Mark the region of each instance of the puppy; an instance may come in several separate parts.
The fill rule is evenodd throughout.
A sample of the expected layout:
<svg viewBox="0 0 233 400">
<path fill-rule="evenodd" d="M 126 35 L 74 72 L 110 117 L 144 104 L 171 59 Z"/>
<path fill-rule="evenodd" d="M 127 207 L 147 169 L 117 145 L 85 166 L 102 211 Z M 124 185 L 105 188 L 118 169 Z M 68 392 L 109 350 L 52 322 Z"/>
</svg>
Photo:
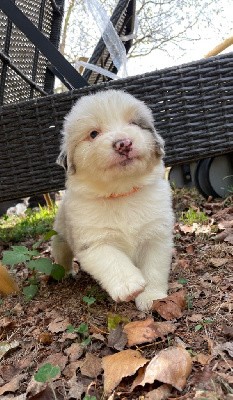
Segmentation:
<svg viewBox="0 0 233 400">
<path fill-rule="evenodd" d="M 71 269 L 73 257 L 78 259 L 83 269 L 96 279 L 115 301 L 127 301 L 135 299 L 137 308 L 144 311 L 150 310 L 153 300 L 166 297 L 172 250 L 172 238 L 173 216 L 169 183 L 164 178 L 164 165 L 162 159 L 164 152 L 164 144 L 154 127 L 152 113 L 144 103 L 123 91 L 109 90 L 84 97 L 77 101 L 65 119 L 63 130 L 63 140 L 59 160 L 59 164 L 67 163 L 67 171 L 66 192 L 59 208 L 54 227 L 58 234 L 53 237 L 52 246 L 52 254 L 56 262 L 64 266 L 68 273 Z"/>
</svg>

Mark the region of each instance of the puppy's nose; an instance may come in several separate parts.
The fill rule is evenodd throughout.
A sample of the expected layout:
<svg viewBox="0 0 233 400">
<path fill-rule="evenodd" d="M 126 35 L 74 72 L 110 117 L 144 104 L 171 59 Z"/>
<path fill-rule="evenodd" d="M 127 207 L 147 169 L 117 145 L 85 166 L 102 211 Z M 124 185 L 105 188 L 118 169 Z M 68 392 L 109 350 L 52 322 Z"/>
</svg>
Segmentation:
<svg viewBox="0 0 233 400">
<path fill-rule="evenodd" d="M 116 141 L 113 143 L 113 147 L 117 153 L 124 155 L 128 155 L 128 154 L 132 149 L 132 141 L 130 139 L 126 138 L 125 139 L 121 139 Z"/>
</svg>

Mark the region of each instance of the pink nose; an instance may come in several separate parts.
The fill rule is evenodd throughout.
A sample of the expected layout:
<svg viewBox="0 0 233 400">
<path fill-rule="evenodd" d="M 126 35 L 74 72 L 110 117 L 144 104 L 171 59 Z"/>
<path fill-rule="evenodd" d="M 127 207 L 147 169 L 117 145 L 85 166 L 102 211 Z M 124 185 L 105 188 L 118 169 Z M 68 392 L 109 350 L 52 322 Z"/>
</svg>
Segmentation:
<svg viewBox="0 0 233 400">
<path fill-rule="evenodd" d="M 113 143 L 113 147 L 117 153 L 124 155 L 128 155 L 128 154 L 132 149 L 132 141 L 130 139 L 126 138 L 124 139 L 120 139 Z"/>
</svg>

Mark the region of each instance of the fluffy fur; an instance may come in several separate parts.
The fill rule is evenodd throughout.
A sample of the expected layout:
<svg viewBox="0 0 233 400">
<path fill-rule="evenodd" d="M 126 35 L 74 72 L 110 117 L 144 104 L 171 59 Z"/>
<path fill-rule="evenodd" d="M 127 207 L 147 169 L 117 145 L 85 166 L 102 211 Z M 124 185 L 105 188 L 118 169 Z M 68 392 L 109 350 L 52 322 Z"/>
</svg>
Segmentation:
<svg viewBox="0 0 233 400">
<path fill-rule="evenodd" d="M 83 269 L 96 279 L 115 301 L 128 301 L 134 299 L 139 310 L 150 310 L 154 299 L 166 297 L 172 250 L 172 236 L 173 216 L 169 183 L 164 178 L 164 165 L 162 159 L 164 152 L 162 139 L 155 130 L 152 114 L 146 105 L 132 96 L 122 91 L 108 90 L 84 97 L 77 101 L 65 119 L 63 130 L 63 141 L 59 158 L 60 163 L 67 162 L 67 173 L 66 192 L 58 211 L 54 227 L 58 234 L 53 238 L 52 252 L 56 262 L 64 266 L 67 271 L 71 271 L 73 256 L 78 259 Z"/>
</svg>

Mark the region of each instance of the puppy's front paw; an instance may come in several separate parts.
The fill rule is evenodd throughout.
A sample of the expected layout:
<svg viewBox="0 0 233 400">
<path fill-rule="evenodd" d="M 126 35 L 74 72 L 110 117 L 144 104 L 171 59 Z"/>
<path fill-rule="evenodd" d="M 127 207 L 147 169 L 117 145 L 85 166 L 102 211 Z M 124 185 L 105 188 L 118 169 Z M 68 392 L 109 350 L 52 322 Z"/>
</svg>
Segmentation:
<svg viewBox="0 0 233 400">
<path fill-rule="evenodd" d="M 136 297 L 135 301 L 137 308 L 141 311 L 149 311 L 152 309 L 153 301 L 159 299 L 165 298 L 167 295 L 167 293 L 162 291 L 161 292 L 154 290 L 145 288 L 145 290 Z"/>
<path fill-rule="evenodd" d="M 108 291 L 110 295 L 116 302 L 123 301 L 129 301 L 133 300 L 144 290 L 146 283 L 142 275 L 138 272 L 136 276 L 136 274 L 128 276 L 126 275 L 121 276 L 112 288 Z"/>
</svg>

